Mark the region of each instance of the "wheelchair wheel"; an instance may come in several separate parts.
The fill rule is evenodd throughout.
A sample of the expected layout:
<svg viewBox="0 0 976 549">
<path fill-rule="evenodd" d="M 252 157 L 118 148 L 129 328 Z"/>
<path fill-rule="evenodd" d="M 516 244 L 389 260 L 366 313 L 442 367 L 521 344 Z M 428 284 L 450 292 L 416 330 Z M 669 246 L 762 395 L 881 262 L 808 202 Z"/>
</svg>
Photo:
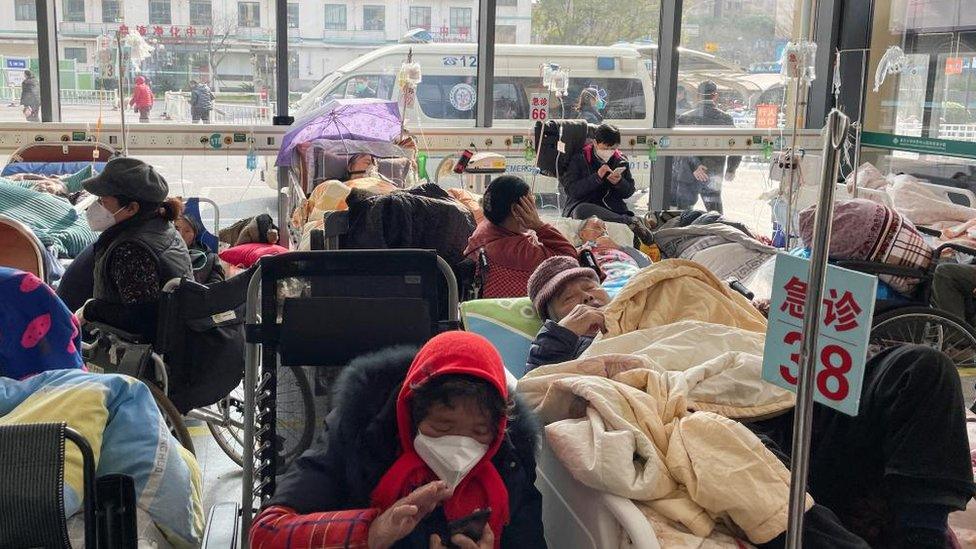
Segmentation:
<svg viewBox="0 0 976 549">
<path fill-rule="evenodd" d="M 195 453 L 191 437 L 186 427 L 183 417 L 168 398 L 153 382 L 144 382 L 149 389 L 171 433 L 183 447 L 192 453 Z"/>
<path fill-rule="evenodd" d="M 958 368 L 976 368 L 976 331 L 965 321 L 938 309 L 919 307 L 906 307 L 887 312 L 875 318 L 870 336 L 869 351 L 872 355 L 890 347 L 906 344 L 916 344 L 930 347 L 945 353 Z"/>
<path fill-rule="evenodd" d="M 300 367 L 287 367 L 278 369 L 277 420 L 276 431 L 282 447 L 281 456 L 286 466 L 311 445 L 315 427 L 313 395 L 307 377 Z M 243 421 L 244 403 L 243 386 L 239 385 L 227 397 L 209 408 L 211 412 L 225 418 L 223 422 L 207 421 L 207 426 L 219 447 L 238 465 L 243 466 Z"/>
</svg>

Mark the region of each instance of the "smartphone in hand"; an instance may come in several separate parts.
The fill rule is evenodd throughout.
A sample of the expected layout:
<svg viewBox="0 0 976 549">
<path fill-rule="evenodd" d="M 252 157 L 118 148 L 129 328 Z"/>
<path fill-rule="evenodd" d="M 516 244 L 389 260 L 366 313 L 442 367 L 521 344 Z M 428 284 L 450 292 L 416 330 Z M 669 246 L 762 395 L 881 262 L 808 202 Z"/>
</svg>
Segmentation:
<svg viewBox="0 0 976 549">
<path fill-rule="evenodd" d="M 458 534 L 464 535 L 473 541 L 477 542 L 481 539 L 485 526 L 490 518 L 491 514 L 491 508 L 483 510 L 477 510 L 468 516 L 449 522 L 447 526 L 447 531 L 445 535 L 441 536 L 442 542 L 449 549 L 457 549 L 457 546 L 450 541 L 452 537 Z"/>
</svg>

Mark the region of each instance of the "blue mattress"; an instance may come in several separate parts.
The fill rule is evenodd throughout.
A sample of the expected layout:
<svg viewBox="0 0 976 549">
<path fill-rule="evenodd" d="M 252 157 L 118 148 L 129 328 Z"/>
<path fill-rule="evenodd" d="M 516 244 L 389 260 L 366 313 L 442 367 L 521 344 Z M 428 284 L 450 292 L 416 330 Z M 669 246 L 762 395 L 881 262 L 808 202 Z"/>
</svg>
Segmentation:
<svg viewBox="0 0 976 549">
<path fill-rule="evenodd" d="M 72 162 L 13 162 L 4 167 L 0 176 L 7 176 L 24 173 L 30 173 L 53 176 L 56 175 L 68 175 L 76 173 L 92 163 L 89 161 L 74 161 Z M 100 172 L 104 166 L 106 162 L 96 162 L 94 164 L 96 171 Z"/>
</svg>

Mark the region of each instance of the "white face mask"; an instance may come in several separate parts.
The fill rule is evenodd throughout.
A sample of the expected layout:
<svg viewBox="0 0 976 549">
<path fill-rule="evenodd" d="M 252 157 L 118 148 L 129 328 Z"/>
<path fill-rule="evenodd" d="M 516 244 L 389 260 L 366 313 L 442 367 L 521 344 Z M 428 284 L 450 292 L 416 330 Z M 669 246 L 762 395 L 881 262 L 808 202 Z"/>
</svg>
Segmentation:
<svg viewBox="0 0 976 549">
<path fill-rule="evenodd" d="M 441 480 L 448 484 L 452 490 L 457 487 L 464 478 L 487 452 L 489 447 L 470 437 L 455 435 L 450 435 L 438 437 L 430 437 L 418 432 L 414 442 L 414 449 L 421 458 Z"/>
<path fill-rule="evenodd" d="M 106 230 L 116 224 L 117 222 L 114 216 L 125 207 L 121 208 L 114 213 L 107 210 L 101 203 L 96 201 L 89 206 L 86 211 L 86 215 L 88 223 L 93 231 L 100 232 Z"/>
<path fill-rule="evenodd" d="M 612 156 L 614 151 L 610 149 L 596 149 L 595 152 L 596 156 L 604 162 L 608 162 Z"/>
</svg>

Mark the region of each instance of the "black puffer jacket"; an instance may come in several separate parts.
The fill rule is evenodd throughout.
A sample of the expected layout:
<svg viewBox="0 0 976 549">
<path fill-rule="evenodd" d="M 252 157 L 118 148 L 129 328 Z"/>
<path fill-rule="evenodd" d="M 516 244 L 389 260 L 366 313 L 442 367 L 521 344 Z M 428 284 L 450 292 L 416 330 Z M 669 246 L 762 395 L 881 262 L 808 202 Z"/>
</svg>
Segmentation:
<svg viewBox="0 0 976 549">
<path fill-rule="evenodd" d="M 276 493 L 268 505 L 283 505 L 303 514 L 321 511 L 364 508 L 370 507 L 370 494 L 386 471 L 392 466 L 400 453 L 396 428 L 396 398 L 416 350 L 399 346 L 352 361 L 343 372 L 336 385 L 333 410 L 326 419 L 325 431 L 320 441 L 298 458 L 284 477 L 278 481 Z M 504 441 L 492 461 L 508 489 L 510 505 L 510 522 L 503 531 L 501 545 L 502 549 L 533 549 L 545 547 L 541 514 L 541 495 L 535 487 L 535 455 L 540 429 L 532 413 L 516 399 Z M 428 549 L 430 534 L 441 530 L 436 514 L 432 514 L 394 547 Z"/>
<path fill-rule="evenodd" d="M 587 144 L 580 153 L 573 157 L 565 173 L 559 175 L 560 192 L 567 198 L 562 214 L 566 217 L 572 217 L 573 210 L 581 203 L 590 203 L 599 205 L 619 214 L 630 213 L 624 201 L 635 193 L 635 183 L 629 166 L 623 171 L 622 178 L 615 186 L 605 178 L 601 178 L 596 174 L 604 163 L 594 152 L 592 144 Z M 616 150 L 606 164 L 611 170 L 627 163 L 627 158 Z"/>
<path fill-rule="evenodd" d="M 446 197 L 442 198 L 431 186 L 425 185 L 414 189 L 378 196 L 355 190 L 347 198 L 349 209 L 349 231 L 340 240 L 341 247 L 347 249 L 391 249 L 404 248 L 433 249 L 453 267 L 464 261 L 463 251 L 476 227 L 472 215 L 458 203 Z"/>
</svg>

